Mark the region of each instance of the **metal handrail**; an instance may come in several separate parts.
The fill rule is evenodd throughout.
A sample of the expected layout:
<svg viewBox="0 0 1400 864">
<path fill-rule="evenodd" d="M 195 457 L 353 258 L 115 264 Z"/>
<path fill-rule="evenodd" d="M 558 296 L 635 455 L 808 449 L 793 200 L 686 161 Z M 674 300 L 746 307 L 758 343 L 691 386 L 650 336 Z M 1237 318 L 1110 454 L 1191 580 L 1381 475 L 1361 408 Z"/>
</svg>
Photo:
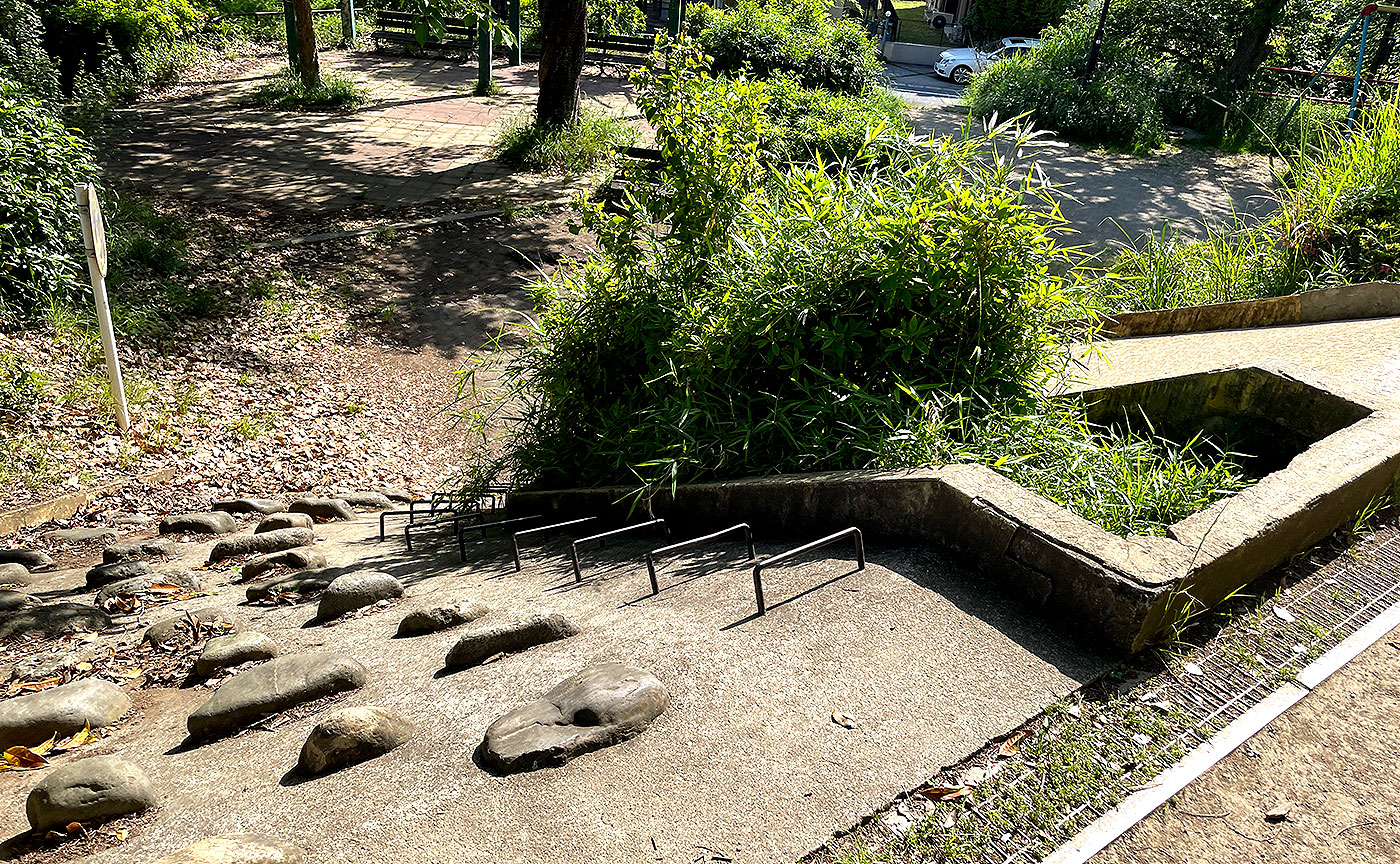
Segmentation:
<svg viewBox="0 0 1400 864">
<path fill-rule="evenodd" d="M 707 542 L 739 530 L 743 531 L 749 554 L 749 560 L 756 560 L 756 553 L 753 541 L 751 527 L 746 523 L 739 523 L 725 529 L 647 552 L 645 558 L 653 596 L 659 594 L 659 584 L 654 563 L 654 558 L 661 555 L 668 554 L 701 545 Z"/>
<path fill-rule="evenodd" d="M 854 537 L 854 543 L 857 554 L 858 571 L 866 568 L 862 533 L 859 528 L 852 527 L 782 553 L 755 564 L 753 571 L 753 579 L 759 616 L 764 615 L 767 608 L 764 595 L 761 574 L 763 569 L 775 566 L 807 552 L 835 543 L 849 536 Z"/>
<path fill-rule="evenodd" d="M 603 547 L 608 538 L 659 524 L 662 528 L 666 535 L 670 535 L 663 517 L 645 522 L 578 539 L 571 543 L 570 550 L 576 584 L 582 582 L 581 568 L 578 553 L 578 548 L 580 544 L 599 540 L 599 548 Z"/>
<path fill-rule="evenodd" d="M 518 573 L 522 568 L 519 538 L 525 535 L 539 533 L 592 521 L 598 517 L 585 517 L 577 519 L 514 532 L 511 536 L 515 568 Z"/>
<path fill-rule="evenodd" d="M 486 511 L 476 510 L 448 517 L 443 517 L 424 522 L 410 522 L 403 530 L 407 551 L 413 551 L 410 531 L 414 530 L 430 528 L 441 525 L 455 525 L 459 534 L 461 530 L 460 524 L 471 518 L 482 519 Z"/>
<path fill-rule="evenodd" d="M 484 521 L 475 525 L 459 525 L 457 531 L 457 539 L 459 550 L 459 557 L 461 561 L 465 561 L 465 540 L 467 531 L 476 530 L 486 531 L 492 528 L 529 521 L 542 518 L 538 515 L 524 516 L 498 520 Z"/>
</svg>

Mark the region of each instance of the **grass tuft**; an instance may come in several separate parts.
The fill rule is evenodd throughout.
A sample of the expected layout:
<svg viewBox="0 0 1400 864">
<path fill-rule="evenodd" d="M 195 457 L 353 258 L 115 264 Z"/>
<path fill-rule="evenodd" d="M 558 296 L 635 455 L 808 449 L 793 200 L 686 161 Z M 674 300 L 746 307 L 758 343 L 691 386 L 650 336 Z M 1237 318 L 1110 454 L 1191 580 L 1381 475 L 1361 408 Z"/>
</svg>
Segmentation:
<svg viewBox="0 0 1400 864">
<path fill-rule="evenodd" d="M 253 93 L 253 102 L 260 107 L 290 110 L 317 110 L 352 111 L 369 101 L 368 90 L 350 78 L 334 73 L 323 74 L 321 88 L 307 89 L 293 70 L 288 69 L 271 78 Z"/>
<path fill-rule="evenodd" d="M 522 115 L 506 122 L 494 145 L 493 154 L 506 164 L 541 173 L 560 174 L 585 172 L 599 165 L 636 140 L 639 132 L 623 119 L 586 111 L 577 126 L 557 129 L 541 128 L 529 115 Z"/>
</svg>

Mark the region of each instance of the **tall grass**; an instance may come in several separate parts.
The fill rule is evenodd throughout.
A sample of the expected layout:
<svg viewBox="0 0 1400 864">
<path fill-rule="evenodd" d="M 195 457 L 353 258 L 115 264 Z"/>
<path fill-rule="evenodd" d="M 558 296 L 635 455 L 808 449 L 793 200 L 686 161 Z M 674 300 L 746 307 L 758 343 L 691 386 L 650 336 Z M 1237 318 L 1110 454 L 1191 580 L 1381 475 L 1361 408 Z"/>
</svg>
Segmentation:
<svg viewBox="0 0 1400 864">
<path fill-rule="evenodd" d="M 591 170 L 614 156 L 619 151 L 635 142 L 639 134 L 638 129 L 623 119 L 586 110 L 579 123 L 573 127 L 551 129 L 538 126 L 529 112 L 506 120 L 493 145 L 493 154 L 507 164 L 542 173 L 556 174 L 577 173 Z"/>
</svg>

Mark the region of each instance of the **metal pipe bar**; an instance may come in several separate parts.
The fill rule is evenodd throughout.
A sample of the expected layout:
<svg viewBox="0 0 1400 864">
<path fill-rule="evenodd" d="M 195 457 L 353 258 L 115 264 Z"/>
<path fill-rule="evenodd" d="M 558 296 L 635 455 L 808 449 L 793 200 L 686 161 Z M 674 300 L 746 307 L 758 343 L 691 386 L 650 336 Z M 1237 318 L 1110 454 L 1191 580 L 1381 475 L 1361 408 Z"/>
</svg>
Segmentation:
<svg viewBox="0 0 1400 864">
<path fill-rule="evenodd" d="M 468 513 L 435 519 L 429 522 L 417 523 L 411 523 L 405 526 L 403 530 L 407 550 L 412 552 L 411 530 L 430 528 L 441 525 L 451 525 L 458 526 L 466 520 L 475 518 L 480 519 L 485 515 L 480 511 L 474 511 Z M 458 527 L 459 534 L 461 529 Z"/>
<path fill-rule="evenodd" d="M 522 566 L 519 542 L 519 538 L 525 535 L 539 533 L 592 521 L 598 517 L 583 517 L 583 518 L 527 529 L 513 533 L 511 537 L 515 568 L 518 573 L 522 570 Z"/>
<path fill-rule="evenodd" d="M 416 523 L 416 517 L 420 509 L 417 505 L 429 506 L 427 501 L 411 501 L 408 509 L 397 509 L 381 511 L 379 515 L 379 538 L 382 542 L 386 536 L 386 517 L 408 515 L 410 524 Z"/>
<path fill-rule="evenodd" d="M 570 552 L 576 583 L 581 583 L 582 579 L 578 548 L 580 544 L 595 541 L 599 541 L 599 548 L 603 548 L 607 539 L 611 537 L 657 525 L 661 526 L 664 534 L 670 535 L 663 517 L 640 523 L 574 540 L 570 547 Z"/>
<path fill-rule="evenodd" d="M 507 519 L 484 521 L 474 525 L 459 524 L 457 530 L 457 539 L 459 550 L 459 557 L 461 561 L 465 561 L 465 546 L 466 532 L 470 530 L 480 530 L 484 532 L 491 528 L 524 522 L 541 518 L 538 514 L 529 516 L 517 517 Z"/>
<path fill-rule="evenodd" d="M 803 554 L 835 543 L 847 537 L 853 537 L 858 561 L 858 570 L 864 570 L 866 566 L 862 532 L 856 527 L 852 527 L 796 548 L 779 554 L 754 565 L 753 577 L 757 606 L 759 615 L 765 615 L 767 608 L 763 591 L 761 571 L 785 562 Z"/>
<path fill-rule="evenodd" d="M 742 529 L 748 550 L 749 560 L 756 560 L 757 557 L 753 541 L 751 527 L 746 523 L 739 523 L 726 529 L 647 552 L 645 558 L 653 596 L 659 594 L 659 583 L 656 573 L 654 560 L 656 556 L 673 553 L 697 546 Z"/>
</svg>

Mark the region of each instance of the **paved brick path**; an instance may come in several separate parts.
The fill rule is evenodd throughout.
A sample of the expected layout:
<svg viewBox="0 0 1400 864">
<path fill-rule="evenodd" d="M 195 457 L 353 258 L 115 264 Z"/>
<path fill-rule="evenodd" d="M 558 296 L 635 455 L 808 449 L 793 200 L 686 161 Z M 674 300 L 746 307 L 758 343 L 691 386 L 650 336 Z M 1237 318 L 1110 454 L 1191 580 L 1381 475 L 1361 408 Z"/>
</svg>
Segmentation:
<svg viewBox="0 0 1400 864">
<path fill-rule="evenodd" d="M 517 199 L 551 198 L 575 192 L 579 179 L 515 174 L 489 156 L 490 145 L 504 119 L 532 110 L 537 91 L 535 66 L 499 67 L 494 75 L 503 92 L 497 96 L 473 97 L 477 66 L 444 59 L 418 59 L 339 51 L 322 54 L 322 69 L 341 71 L 367 85 L 373 103 L 352 114 L 297 113 L 249 107 L 248 96 L 284 64 L 279 60 L 257 59 L 239 76 L 158 101 L 141 103 L 122 112 L 128 134 L 107 153 L 107 171 L 183 196 L 298 210 L 333 211 L 361 201 L 391 208 L 435 201 L 507 195 Z M 636 115 L 627 98 L 631 89 L 624 78 L 585 76 L 585 104 L 608 113 Z"/>
</svg>

